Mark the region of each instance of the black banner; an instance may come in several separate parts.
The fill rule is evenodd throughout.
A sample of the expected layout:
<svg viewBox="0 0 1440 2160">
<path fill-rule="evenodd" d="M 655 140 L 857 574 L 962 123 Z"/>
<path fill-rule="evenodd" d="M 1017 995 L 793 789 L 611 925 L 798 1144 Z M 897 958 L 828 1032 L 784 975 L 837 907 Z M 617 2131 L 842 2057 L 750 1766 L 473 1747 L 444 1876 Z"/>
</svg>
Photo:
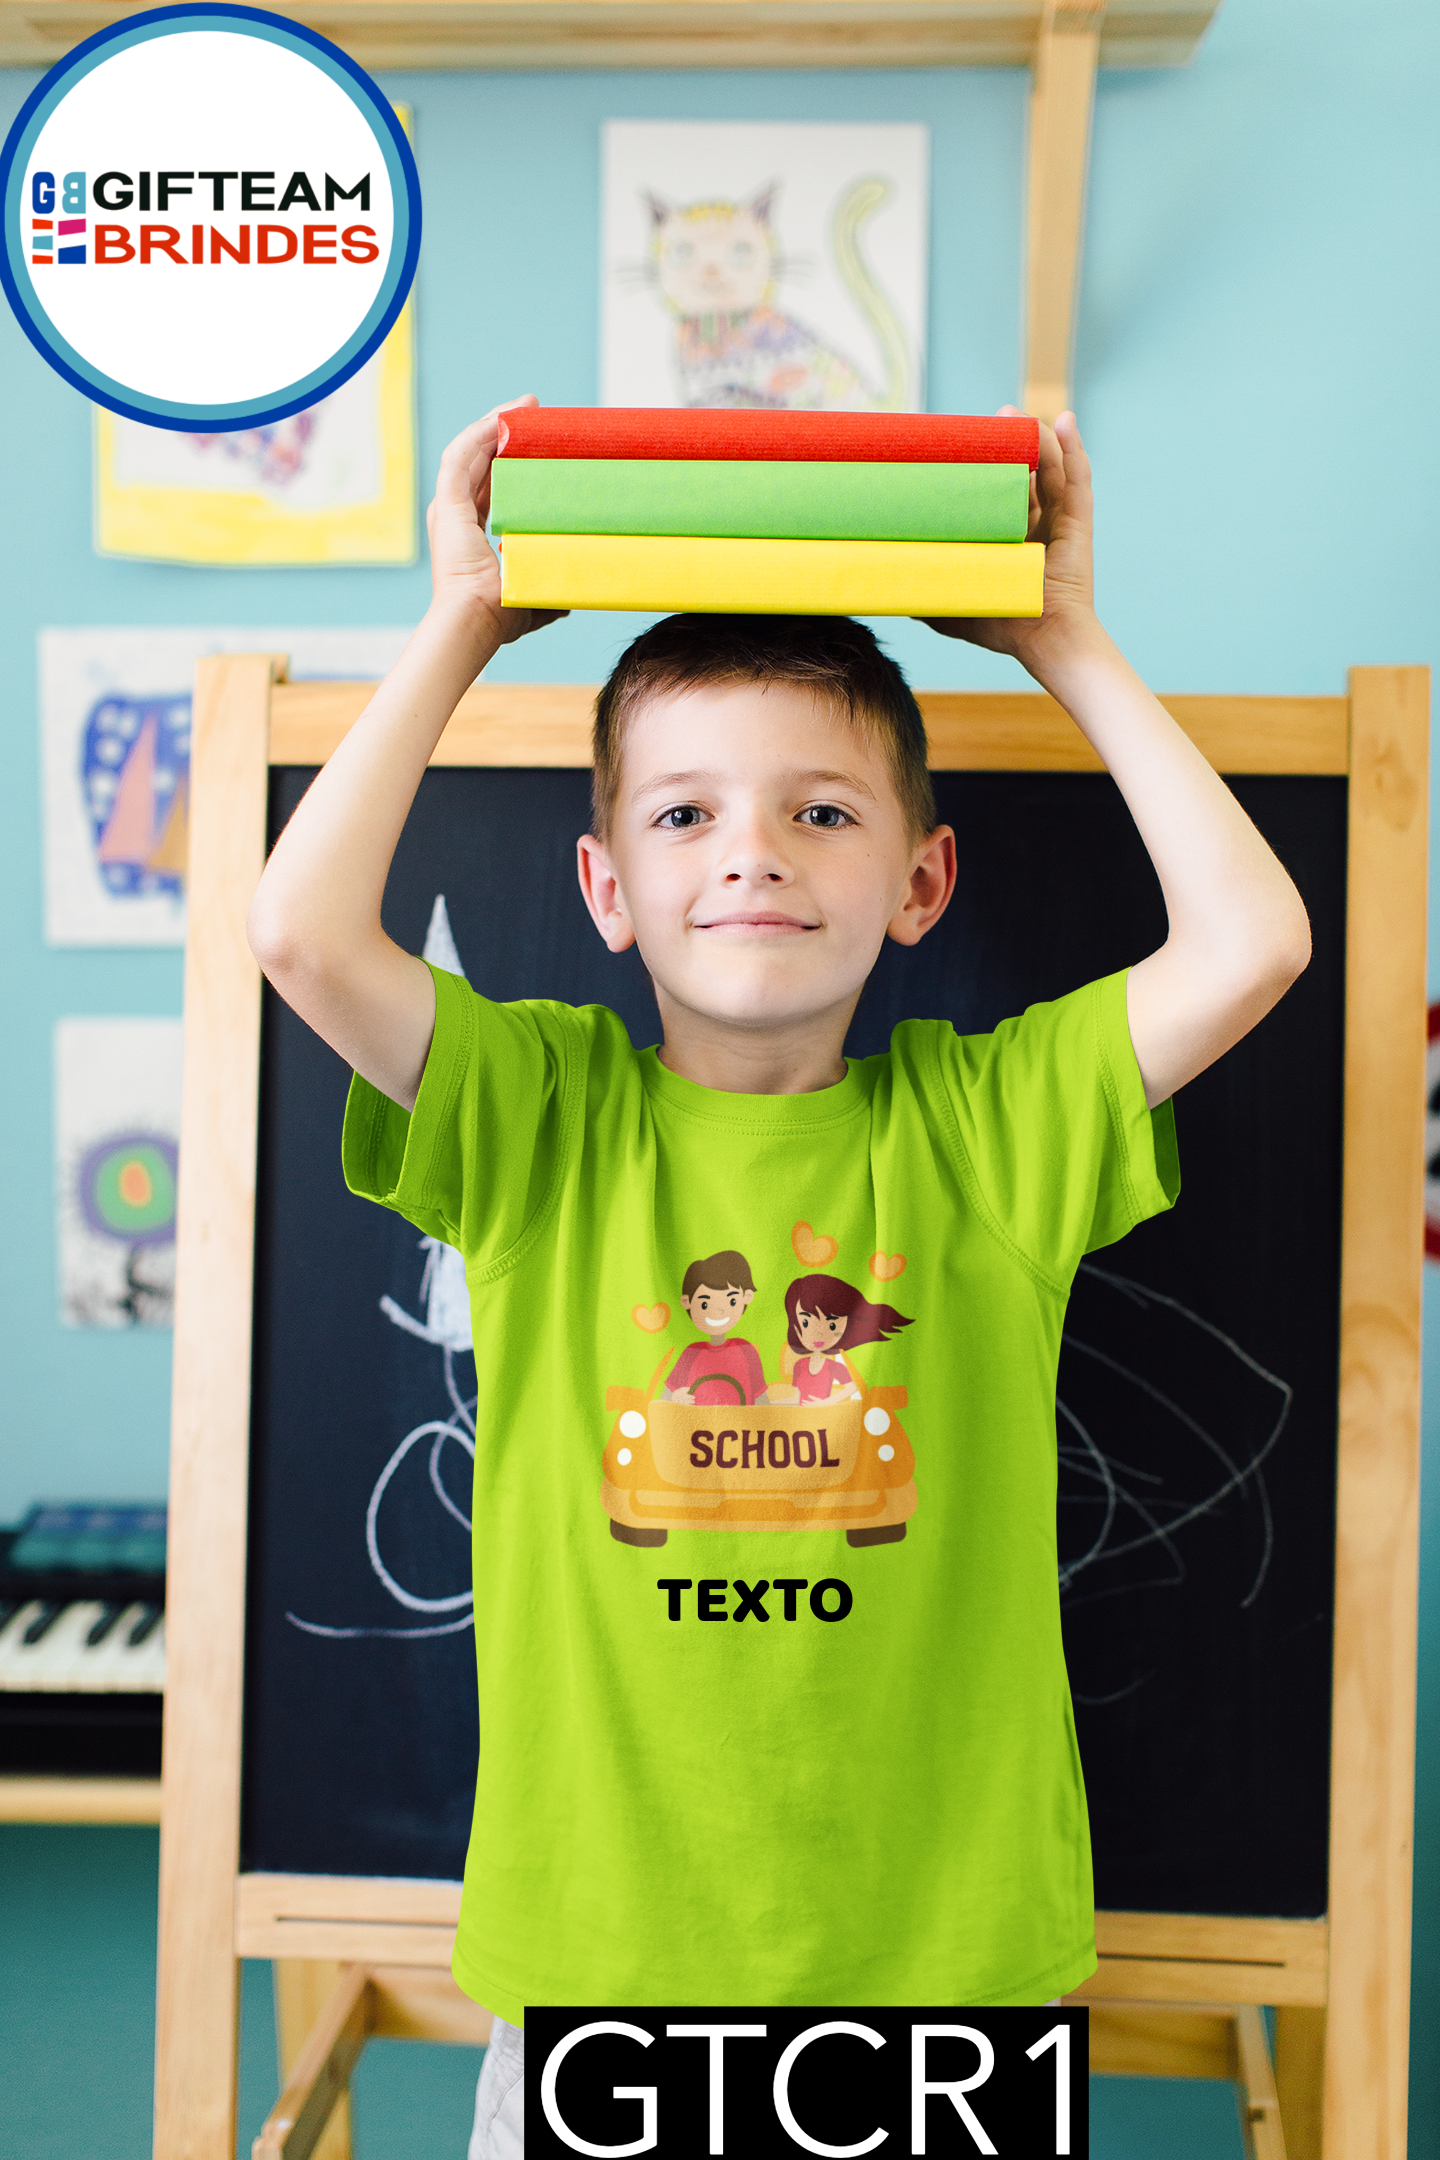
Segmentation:
<svg viewBox="0 0 1440 2160">
<path fill-rule="evenodd" d="M 677 2009 L 530 2009 L 526 2015 L 525 2135 L 528 2160 L 617 2160 L 652 2152 L 668 2160 L 732 2153 L 748 2160 L 854 2160 L 878 2150 L 948 2159 L 1002 2153 L 1005 2160 L 1088 2160 L 1088 2013 L 1076 2008 Z"/>
</svg>

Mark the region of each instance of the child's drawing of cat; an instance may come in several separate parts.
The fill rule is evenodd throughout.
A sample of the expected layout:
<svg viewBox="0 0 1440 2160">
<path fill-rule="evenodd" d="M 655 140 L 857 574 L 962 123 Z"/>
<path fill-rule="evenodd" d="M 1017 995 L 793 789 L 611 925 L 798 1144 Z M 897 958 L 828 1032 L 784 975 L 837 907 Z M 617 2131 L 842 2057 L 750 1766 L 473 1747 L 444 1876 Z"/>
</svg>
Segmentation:
<svg viewBox="0 0 1440 2160">
<path fill-rule="evenodd" d="M 655 285 L 676 321 L 675 356 L 682 404 L 688 407 L 754 407 L 843 410 L 903 409 L 911 375 L 910 346 L 905 329 L 859 251 L 859 231 L 890 194 L 889 182 L 873 176 L 855 181 L 840 197 L 831 219 L 830 239 L 837 271 L 879 344 L 882 382 L 877 388 L 851 361 L 773 302 L 785 265 L 771 215 L 778 188 L 773 182 L 745 203 L 721 199 L 676 206 L 647 193 L 652 227 L 647 279 Z"/>
</svg>

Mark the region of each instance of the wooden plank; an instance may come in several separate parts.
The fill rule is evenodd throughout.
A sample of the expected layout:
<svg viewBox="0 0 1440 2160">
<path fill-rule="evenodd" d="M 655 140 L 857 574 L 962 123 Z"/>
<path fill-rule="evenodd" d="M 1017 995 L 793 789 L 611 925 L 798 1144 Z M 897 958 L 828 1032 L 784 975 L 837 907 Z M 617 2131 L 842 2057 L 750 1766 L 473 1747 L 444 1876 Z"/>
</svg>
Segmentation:
<svg viewBox="0 0 1440 2160">
<path fill-rule="evenodd" d="M 476 684 L 461 699 L 430 762 L 437 765 L 589 766 L 590 734 L 596 688 L 582 685 Z M 325 762 L 374 694 L 375 683 L 331 683 L 276 685 L 271 722 L 271 760 L 278 765 L 319 765 Z"/>
<path fill-rule="evenodd" d="M 1324 1979 L 1295 1968 L 1246 1961 L 1101 1958 L 1099 1970 L 1074 1993 L 1076 2001 L 1104 1998 L 1170 2004 L 1192 2002 L 1223 1989 L 1228 2000 L 1273 2005 L 1283 2003 L 1315 2006 L 1324 2002 Z"/>
<path fill-rule="evenodd" d="M 1071 403 L 1070 365 L 1077 300 L 1095 80 L 1106 0 L 1048 0 L 1036 42 L 1030 112 L 1027 217 L 1025 411 L 1049 423 Z"/>
<path fill-rule="evenodd" d="M 301 2049 L 290 2080 L 252 2146 L 252 2160 L 310 2160 L 318 2151 L 325 2128 L 340 2097 L 347 2092 L 350 2076 L 370 2034 L 371 1988 L 368 1973 L 360 1965 L 343 1968 L 319 2017 Z"/>
<path fill-rule="evenodd" d="M 288 0 L 273 10 L 322 31 L 368 69 L 553 70 L 557 69 L 1026 66 L 1034 51 L 1044 0 L 300 0 Z M 1189 60 L 1218 6 L 1218 0 L 1110 0 L 1101 33 L 1100 62 L 1106 66 L 1180 65 Z M 147 0 L 0 0 L 0 66 L 47 67 L 83 38 L 138 11 Z"/>
<path fill-rule="evenodd" d="M 460 1905 L 460 1883 L 321 1876 L 256 1875 L 242 1875 L 235 1887 L 235 1948 L 238 1956 L 280 1959 L 319 1959 L 405 1967 L 449 1968 Z"/>
<path fill-rule="evenodd" d="M 235 1937 L 235 1952 L 242 1957 L 382 1963 L 398 1966 L 445 1967 L 452 1958 L 455 1935 L 454 1927 L 430 1927 L 356 1917 L 352 1920 L 285 1920 L 249 1924 Z"/>
<path fill-rule="evenodd" d="M 69 1775 L 46 1776 L 0 1775 L 0 1823 L 158 1824 L 160 1820 L 160 1779 Z"/>
<path fill-rule="evenodd" d="M 1286 2160 L 1286 2148 L 1267 2033 L 1260 2008 L 1252 2004 L 1240 2004 L 1235 2009 L 1241 2125 L 1249 2160 Z"/>
<path fill-rule="evenodd" d="M 1348 886 L 1340 1387 L 1330 1839 L 1330 1917 L 1333 1954 L 1325 2067 L 1324 2150 L 1327 2160 L 1403 2160 L 1406 2151 L 1417 1583 L 1428 776 L 1428 670 L 1375 667 L 1351 671 L 1352 749 Z"/>
<path fill-rule="evenodd" d="M 1275 2009 L 1274 2060 L 1276 2083 L 1289 2160 L 1323 2160 L 1322 2127 L 1326 2017 L 1323 2008 L 1285 2006 Z"/>
<path fill-rule="evenodd" d="M 1160 700 L 1218 772 L 1227 773 L 1344 774 L 1348 769 L 1347 703 L 1343 698 L 1185 696 L 1166 694 Z M 1064 709 L 1042 692 L 921 692 L 916 692 L 930 740 L 932 769 L 1101 771 L 1102 764 Z"/>
<path fill-rule="evenodd" d="M 1086 2000 L 1089 2011 L 1089 2070 L 1096 2075 L 1168 2077 L 1234 2080 L 1238 2070 L 1235 2015 L 1232 2006 L 1216 2004 L 1154 2005 L 1070 1997 L 1069 2001 Z"/>
<path fill-rule="evenodd" d="M 234 1888 L 237 1933 L 270 1922 L 309 1920 L 373 1920 L 394 1924 L 453 1927 L 459 1922 L 461 1882 L 423 1878 L 382 1878 L 255 1872 L 240 1874 Z"/>
<path fill-rule="evenodd" d="M 189 907 L 177 1238 L 177 1283 L 167 1561 L 167 1708 L 164 1733 L 154 2147 L 156 2160 L 234 2160 L 238 1988 L 233 1936 L 233 1889 L 238 1857 L 256 1129 L 261 978 L 245 942 L 244 917 L 265 856 L 269 656 L 242 655 L 203 659 L 197 668 L 193 726 Z"/>
<path fill-rule="evenodd" d="M 1344 698 L 1166 696 L 1163 702 L 1216 768 L 1222 772 L 1345 774 L 1348 770 L 1348 704 Z M 1099 771 L 1101 763 L 1061 706 L 1042 692 L 917 692 L 929 735 L 932 769 Z M 432 764 L 578 767 L 589 765 L 594 685 L 480 684 L 467 691 L 441 738 Z M 274 689 L 270 755 L 277 765 L 323 764 L 374 693 L 373 683 L 281 684 Z"/>
<path fill-rule="evenodd" d="M 1076 1991 L 1076 2000 L 1124 1999 L 1172 2003 L 1210 2001 L 1323 2005 L 1327 1995 L 1328 1931 L 1325 1921 L 1292 1921 L 1186 1915 L 1102 1912 L 1095 1915 L 1099 1970 Z"/>
<path fill-rule="evenodd" d="M 341 1978 L 342 1966 L 336 1961 L 277 1960 L 273 1966 L 279 2083 L 282 2093 L 289 2087 L 306 2044 Z M 329 2117 L 313 2149 L 313 2160 L 352 2160 L 350 2096 L 347 2089 L 338 2094 Z"/>
</svg>

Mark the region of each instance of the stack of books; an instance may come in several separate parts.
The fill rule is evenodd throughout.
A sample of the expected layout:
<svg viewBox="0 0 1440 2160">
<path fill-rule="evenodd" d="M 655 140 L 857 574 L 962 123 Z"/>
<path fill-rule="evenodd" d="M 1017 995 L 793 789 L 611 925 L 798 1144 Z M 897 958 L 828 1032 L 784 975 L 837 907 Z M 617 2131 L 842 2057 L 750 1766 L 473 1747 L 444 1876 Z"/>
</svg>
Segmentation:
<svg viewBox="0 0 1440 2160">
<path fill-rule="evenodd" d="M 500 538 L 503 604 L 518 607 L 666 612 L 1033 617 L 1042 613 L 1044 547 L 1026 540 L 1030 479 L 1038 458 L 1038 423 L 1024 418 L 735 410 L 534 408 L 505 413 L 492 478 L 491 529 Z"/>
</svg>

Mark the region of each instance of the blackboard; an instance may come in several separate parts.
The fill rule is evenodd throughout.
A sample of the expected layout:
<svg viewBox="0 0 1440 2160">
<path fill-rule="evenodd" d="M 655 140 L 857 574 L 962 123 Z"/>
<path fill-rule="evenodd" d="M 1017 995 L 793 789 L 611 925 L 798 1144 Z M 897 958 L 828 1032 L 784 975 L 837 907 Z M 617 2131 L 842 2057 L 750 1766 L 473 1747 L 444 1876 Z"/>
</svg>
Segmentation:
<svg viewBox="0 0 1440 2160">
<path fill-rule="evenodd" d="M 1085 1265 L 1071 1305 L 1059 1385 L 1061 1607 L 1094 1833 L 1097 1903 L 1111 1909 L 1305 1917 L 1325 1912 L 1338 1359 L 1347 784 L 1343 778 L 1247 776 L 1231 784 L 1300 886 L 1315 929 L 1313 965 L 1279 1009 L 1177 1103 L 1184 1190 L 1178 1208 Z M 344 1190 L 338 1141 L 348 1072 L 267 992 L 262 1053 L 242 1839 L 246 1869 L 455 1879 L 463 1869 L 477 1740 L 475 1647 L 462 1603 L 468 1581 L 466 1422 L 474 1365 L 405 1325 L 426 1323 L 418 1233 Z M 1116 789 L 1103 774 L 939 773 L 938 808 L 959 836 L 960 883 L 947 917 L 913 952 L 888 947 L 855 1017 L 851 1053 L 882 1049 L 896 1019 L 940 1015 L 971 1031 L 1144 955 L 1165 933 L 1158 886 Z M 390 934 L 417 951 L 441 892 L 467 976 L 485 995 L 609 1003 L 641 1044 L 656 1039 L 655 1010 L 638 956 L 606 953 L 574 887 L 573 840 L 588 821 L 588 773 L 475 768 L 430 771 L 404 833 L 385 899 Z M 272 839 L 313 775 L 280 767 L 270 781 Z M 413 1433 L 374 1510 L 376 1555 L 410 1605 L 387 1590 L 367 1550 L 366 1519 L 382 1472 Z"/>
</svg>

